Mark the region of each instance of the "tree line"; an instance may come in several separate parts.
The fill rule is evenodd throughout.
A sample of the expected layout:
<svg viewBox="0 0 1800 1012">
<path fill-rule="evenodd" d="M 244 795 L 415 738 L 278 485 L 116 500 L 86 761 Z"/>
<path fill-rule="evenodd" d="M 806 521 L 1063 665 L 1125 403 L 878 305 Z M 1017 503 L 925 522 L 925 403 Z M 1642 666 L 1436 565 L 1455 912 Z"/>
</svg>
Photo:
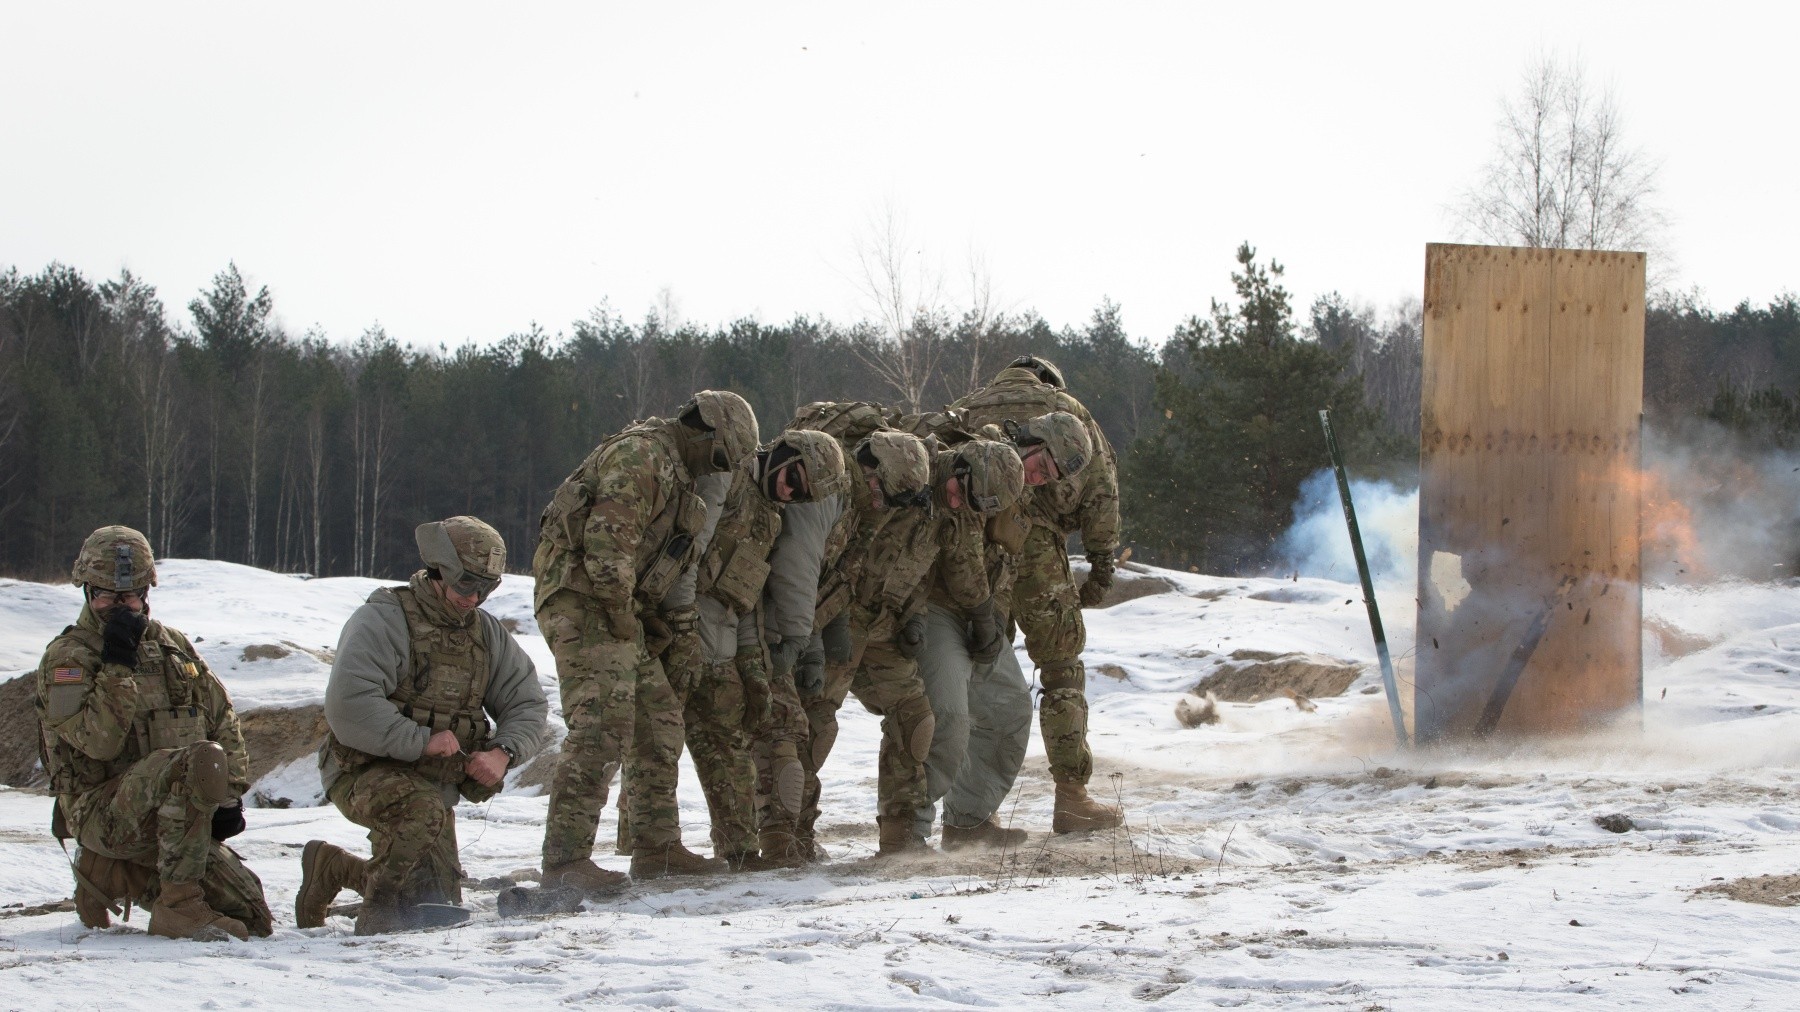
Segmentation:
<svg viewBox="0 0 1800 1012">
<path fill-rule="evenodd" d="M 348 340 L 314 331 L 293 336 L 272 325 L 273 292 L 249 284 L 233 263 L 174 315 L 153 286 L 127 272 L 98 283 L 66 265 L 0 273 L 0 573 L 54 580 L 88 530 L 119 521 L 143 529 L 160 555 L 222 559 L 288 572 L 399 577 L 414 566 L 413 526 L 454 512 L 482 516 L 507 537 L 515 569 L 527 565 L 540 510 L 558 483 L 602 437 L 641 417 L 671 411 L 698 388 L 732 388 L 753 403 L 766 436 L 812 399 L 870 399 L 910 410 L 940 406 L 979 386 L 1019 353 L 1053 358 L 1119 451 L 1127 543 L 1141 560 L 1224 574 L 1266 567 L 1304 479 L 1326 463 L 1316 412 L 1329 406 L 1358 469 L 1401 474 L 1416 466 L 1421 323 L 1416 300 L 1382 310 L 1330 293 L 1297 317 L 1279 265 L 1245 245 L 1238 250 L 1231 291 L 1155 346 L 1126 334 L 1120 305 L 1105 301 L 1080 325 L 1054 326 L 1033 313 L 937 310 L 849 324 L 803 316 L 776 325 L 748 319 L 713 328 L 680 323 L 664 311 L 630 322 L 604 304 L 555 335 L 535 325 L 488 344 L 432 349 L 402 345 L 376 325 Z M 1646 319 L 1646 409 L 1651 419 L 1710 418 L 1768 444 L 1790 446 L 1800 426 L 1800 305 L 1792 295 L 1719 313 L 1691 298 L 1659 300 Z"/>
</svg>

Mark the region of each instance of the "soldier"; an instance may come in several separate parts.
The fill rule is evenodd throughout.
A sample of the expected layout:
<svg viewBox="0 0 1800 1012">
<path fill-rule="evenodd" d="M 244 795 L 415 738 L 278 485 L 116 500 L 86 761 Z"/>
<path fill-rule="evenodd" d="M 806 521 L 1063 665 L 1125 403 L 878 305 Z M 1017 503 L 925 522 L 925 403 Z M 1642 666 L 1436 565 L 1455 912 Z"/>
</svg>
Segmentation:
<svg viewBox="0 0 1800 1012">
<path fill-rule="evenodd" d="M 758 770 L 751 753 L 751 737 L 768 731 L 773 696 L 763 635 L 763 593 L 770 568 L 767 560 L 782 528 L 785 511 L 795 505 L 835 498 L 849 489 L 838 441 L 823 432 L 788 430 L 757 451 L 751 470 L 702 479 L 705 483 L 730 478 L 730 488 L 703 551 L 696 578 L 703 658 L 709 670 L 688 698 L 685 713 L 688 745 L 712 812 L 714 850 L 738 870 L 757 870 L 781 864 L 760 857 L 756 822 Z M 779 803 L 789 812 L 798 813 L 805 779 L 795 740 L 782 734 L 763 758 L 771 779 L 764 787 L 764 804 Z M 792 701 L 789 712 L 799 712 L 790 672 L 784 675 L 781 696 Z"/>
<path fill-rule="evenodd" d="M 543 850 L 544 885 L 590 893 L 617 891 L 626 877 L 595 865 L 592 852 L 598 821 L 613 775 L 627 755 L 639 771 L 622 791 L 633 837 L 632 874 L 641 878 L 676 871 L 710 871 L 711 864 L 681 845 L 673 777 L 683 736 L 680 704 L 659 657 L 672 648 L 681 653 L 683 670 L 699 670 L 694 606 L 666 607 L 664 599 L 696 558 L 707 509 L 694 490 L 696 479 L 743 466 L 758 444 L 756 419 L 749 405 L 733 392 L 701 391 L 672 418 L 647 418 L 600 443 L 563 483 L 543 514 L 534 566 L 536 619 L 556 659 L 567 738 L 551 787 Z"/>
<path fill-rule="evenodd" d="M 325 714 L 330 731 L 318 757 L 325 794 L 347 819 L 368 829 L 373 855 L 366 861 L 321 840 L 308 841 L 302 853 L 303 879 L 294 904 L 298 927 L 322 926 L 332 899 L 346 886 L 364 897 L 354 933 L 365 935 L 464 922 L 454 809 L 459 797 L 480 803 L 498 793 L 507 769 L 536 754 L 546 727 L 547 703 L 532 662 L 500 621 L 479 606 L 499 584 L 505 565 L 505 543 L 492 527 L 474 517 L 458 516 L 416 527 L 415 536 L 423 566 L 405 587 L 380 587 L 352 614 L 342 631 L 326 689 Z"/>
<path fill-rule="evenodd" d="M 1022 487 L 1022 464 L 1011 446 L 990 440 L 971 440 L 932 457 L 932 508 L 892 513 L 873 533 L 852 589 L 843 633 L 848 649 L 831 651 L 844 661 L 828 663 L 822 705 L 834 711 L 851 691 L 867 709 L 883 717 L 878 779 L 879 854 L 886 855 L 931 851 L 914 826 L 917 813 L 927 802 L 924 763 L 935 733 L 935 721 L 915 660 L 924 642 L 927 578 L 945 545 L 975 543 L 977 559 L 983 523 L 1018 500 Z"/>
<path fill-rule="evenodd" d="M 836 714 L 845 692 L 828 697 L 825 691 L 826 644 L 829 640 L 834 663 L 850 662 L 847 608 L 874 532 L 898 511 L 929 506 L 929 453 L 918 437 L 889 429 L 882 408 L 865 402 L 817 402 L 803 407 L 788 428 L 817 430 L 838 438 L 857 477 L 846 494 L 789 506 L 772 555 L 765 593 L 765 635 L 770 648 L 771 719 L 755 743 L 759 780 L 759 842 L 762 858 L 785 864 L 824 860 L 824 851 L 814 837 L 820 791 L 818 773 L 837 736 Z M 799 809 L 792 808 L 792 766 L 785 760 L 790 749 L 800 758 L 804 788 Z"/>
<path fill-rule="evenodd" d="M 157 582 L 155 563 L 146 537 L 127 526 L 96 529 L 82 544 L 71 578 L 84 592 L 80 617 L 49 644 L 37 671 L 35 701 L 39 717 L 41 758 L 54 795 L 52 831 L 59 840 L 78 840 L 75 905 L 83 926 L 101 928 L 133 902 L 150 907 L 150 934 L 209 940 L 271 935 L 273 923 L 259 880 L 223 841 L 246 828 L 240 800 L 248 785 L 248 755 L 228 693 L 184 634 L 150 618 L 149 591 Z"/>
<path fill-rule="evenodd" d="M 1010 790 L 1022 765 L 1030 733 L 1032 705 L 1028 683 L 1011 648 L 1015 564 L 1029 531 L 1020 502 L 988 518 L 979 538 L 968 538 L 943 552 L 931 576 L 925 642 L 917 660 L 937 724 L 927 763 L 927 803 L 919 809 L 916 829 L 921 838 L 930 836 L 937 801 L 944 800 L 942 847 L 949 850 L 978 846 L 1018 846 L 1027 834 L 1021 829 L 1001 826 L 995 812 Z M 1025 486 L 1034 487 L 1080 472 L 1092 455 L 1086 429 L 1074 415 L 1059 411 L 1020 424 L 1008 423 L 1006 432 L 1021 458 Z M 940 435 L 953 442 L 958 439 L 953 416 L 939 421 Z"/>
<path fill-rule="evenodd" d="M 1119 535 L 1119 510 L 1116 462 L 1110 445 L 1083 405 L 1065 391 L 1062 374 L 1046 359 L 1028 355 L 1016 359 L 987 386 L 955 403 L 972 427 L 1022 421 L 1053 411 L 1067 411 L 1086 424 L 1095 459 L 1081 473 L 1038 486 L 1027 498 L 1026 516 L 1032 525 L 1018 562 L 1013 619 L 1024 632 L 1027 652 L 1039 670 L 1043 693 L 1038 717 L 1056 788 L 1053 830 L 1059 833 L 1109 828 L 1122 823 L 1122 810 L 1090 799 L 1086 786 L 1092 775 L 1092 755 L 1087 743 L 1086 675 L 1080 657 L 1085 644 L 1085 628 L 1079 608 L 1098 604 L 1111 584 Z M 1091 571 L 1077 590 L 1066 551 L 1066 536 L 1079 530 Z"/>
</svg>

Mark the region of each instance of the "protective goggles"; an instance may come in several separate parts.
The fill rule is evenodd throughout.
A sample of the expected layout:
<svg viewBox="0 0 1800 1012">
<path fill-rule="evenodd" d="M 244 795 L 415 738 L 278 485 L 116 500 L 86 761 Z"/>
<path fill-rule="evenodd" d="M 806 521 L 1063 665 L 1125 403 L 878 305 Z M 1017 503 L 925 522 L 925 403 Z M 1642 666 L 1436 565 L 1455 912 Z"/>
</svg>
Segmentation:
<svg viewBox="0 0 1800 1012">
<path fill-rule="evenodd" d="M 456 580 L 445 580 L 445 585 L 460 596 L 484 599 L 501 583 L 500 578 L 486 578 L 464 571 Z"/>
</svg>

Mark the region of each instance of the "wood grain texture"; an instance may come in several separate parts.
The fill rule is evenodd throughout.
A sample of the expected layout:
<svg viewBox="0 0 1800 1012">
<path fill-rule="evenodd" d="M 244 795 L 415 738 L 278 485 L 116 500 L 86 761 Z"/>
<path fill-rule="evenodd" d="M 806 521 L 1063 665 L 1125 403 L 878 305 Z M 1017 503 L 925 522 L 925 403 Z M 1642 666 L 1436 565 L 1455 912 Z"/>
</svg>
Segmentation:
<svg viewBox="0 0 1800 1012">
<path fill-rule="evenodd" d="M 1419 740 L 1466 737 L 1495 698 L 1503 669 L 1549 606 L 1556 610 L 1505 702 L 1497 727 L 1500 734 L 1575 731 L 1641 702 L 1639 546 L 1640 457 L 1645 257 L 1638 253 L 1430 244 L 1427 248 L 1423 344 L 1418 645 L 1414 702 Z"/>
</svg>

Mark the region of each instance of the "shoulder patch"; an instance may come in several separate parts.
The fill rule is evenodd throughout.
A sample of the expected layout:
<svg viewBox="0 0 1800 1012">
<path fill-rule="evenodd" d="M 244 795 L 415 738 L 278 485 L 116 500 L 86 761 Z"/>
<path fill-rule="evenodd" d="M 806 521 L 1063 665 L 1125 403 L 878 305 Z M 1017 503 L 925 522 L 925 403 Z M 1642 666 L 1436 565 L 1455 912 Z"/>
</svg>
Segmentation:
<svg viewBox="0 0 1800 1012">
<path fill-rule="evenodd" d="M 76 667 L 58 667 L 53 670 L 53 684 L 65 684 L 82 682 L 85 677 L 83 669 Z"/>
</svg>

